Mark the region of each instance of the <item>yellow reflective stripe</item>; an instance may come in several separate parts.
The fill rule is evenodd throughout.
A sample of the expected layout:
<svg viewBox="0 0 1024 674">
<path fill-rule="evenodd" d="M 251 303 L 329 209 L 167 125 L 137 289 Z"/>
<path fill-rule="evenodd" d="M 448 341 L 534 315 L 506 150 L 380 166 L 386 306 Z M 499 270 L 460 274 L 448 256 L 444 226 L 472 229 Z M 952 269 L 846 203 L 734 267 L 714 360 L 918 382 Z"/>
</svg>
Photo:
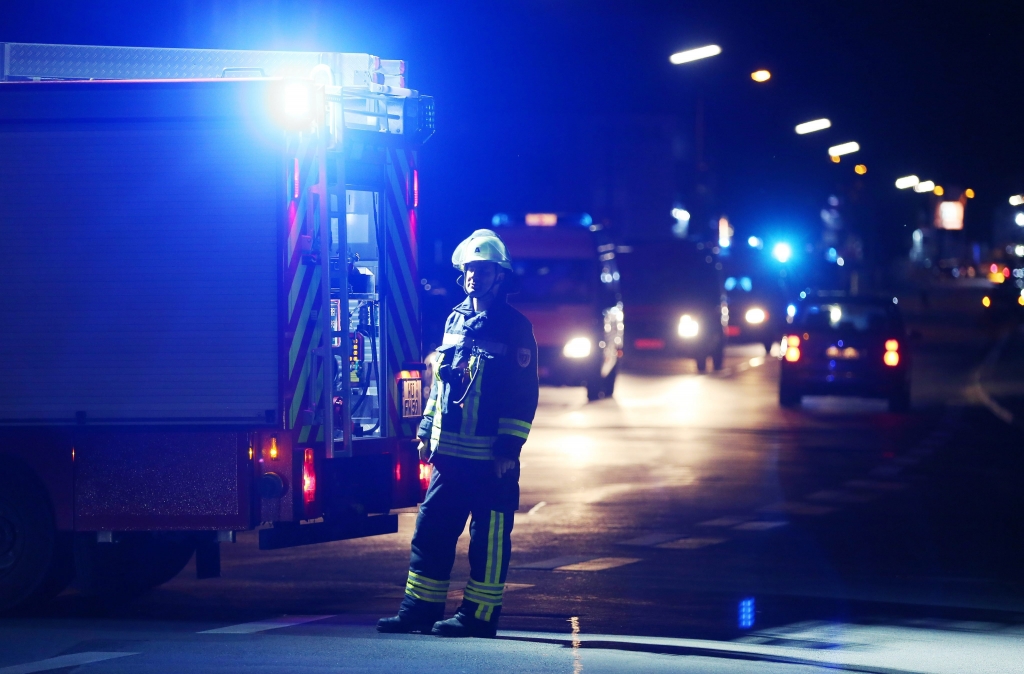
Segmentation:
<svg viewBox="0 0 1024 674">
<path fill-rule="evenodd" d="M 504 518 L 504 513 L 500 512 L 495 512 L 498 522 L 495 538 L 496 560 L 494 570 L 494 574 L 492 582 L 499 582 L 503 559 Z"/>
<path fill-rule="evenodd" d="M 434 451 L 441 455 L 445 455 L 468 459 L 488 461 L 494 458 L 490 450 L 479 450 L 466 448 L 444 444 L 438 444 Z"/>
<path fill-rule="evenodd" d="M 405 591 L 406 594 L 418 600 L 434 603 L 444 603 L 447 599 L 449 581 L 441 581 L 428 578 L 414 573 L 410 570 Z"/>
<path fill-rule="evenodd" d="M 499 426 L 516 426 L 526 431 L 530 431 L 532 428 L 532 424 L 528 422 L 512 418 L 499 418 Z"/>
<path fill-rule="evenodd" d="M 436 580 L 416 573 L 410 570 L 408 576 L 408 582 L 415 583 L 430 589 L 441 590 L 447 592 L 450 584 L 450 580 Z"/>
<path fill-rule="evenodd" d="M 424 416 L 430 416 L 434 414 L 436 410 L 436 400 L 432 395 L 428 400 L 423 413 Z"/>
<path fill-rule="evenodd" d="M 440 437 L 443 442 L 462 445 L 467 447 L 488 448 L 492 447 L 496 438 L 493 436 L 482 436 L 468 435 L 441 430 Z"/>
<path fill-rule="evenodd" d="M 498 434 L 501 435 L 509 435 L 521 438 L 525 440 L 528 439 L 528 433 L 519 430 L 499 429 Z"/>
</svg>

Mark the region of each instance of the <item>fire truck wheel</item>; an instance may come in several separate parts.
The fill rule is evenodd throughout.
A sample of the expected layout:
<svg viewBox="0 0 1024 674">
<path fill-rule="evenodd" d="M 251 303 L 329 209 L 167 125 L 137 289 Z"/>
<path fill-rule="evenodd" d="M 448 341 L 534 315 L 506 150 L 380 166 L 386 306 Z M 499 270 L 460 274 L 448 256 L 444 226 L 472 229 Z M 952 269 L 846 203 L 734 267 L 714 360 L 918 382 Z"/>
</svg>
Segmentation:
<svg viewBox="0 0 1024 674">
<path fill-rule="evenodd" d="M 126 598 L 139 595 L 174 578 L 189 562 L 195 550 L 195 541 L 190 535 L 159 532 L 132 532 L 120 534 L 112 543 L 98 543 L 94 534 L 84 534 L 77 537 L 75 543 L 76 586 L 84 592 L 106 598 Z"/>
<path fill-rule="evenodd" d="M 69 584 L 72 572 L 70 542 L 70 535 L 57 532 L 50 503 L 43 489 L 27 476 L 12 474 L 0 477 L 0 613 L 22 608 L 34 608 L 54 597 Z"/>
</svg>

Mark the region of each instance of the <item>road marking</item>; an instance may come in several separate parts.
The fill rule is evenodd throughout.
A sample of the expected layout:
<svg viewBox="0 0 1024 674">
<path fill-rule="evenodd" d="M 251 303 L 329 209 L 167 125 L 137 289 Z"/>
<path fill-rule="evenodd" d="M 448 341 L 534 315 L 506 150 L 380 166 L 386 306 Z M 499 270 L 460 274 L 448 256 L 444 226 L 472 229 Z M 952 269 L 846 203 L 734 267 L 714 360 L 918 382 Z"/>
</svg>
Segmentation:
<svg viewBox="0 0 1024 674">
<path fill-rule="evenodd" d="M 820 505 L 815 505 L 798 502 L 781 502 L 760 508 L 759 512 L 771 513 L 776 512 L 781 512 L 794 515 L 819 516 L 833 513 L 836 509 L 832 507 Z"/>
<path fill-rule="evenodd" d="M 884 491 L 888 492 L 904 490 L 907 487 L 906 483 L 890 481 L 862 480 L 851 480 L 845 483 L 845 486 L 858 489 Z"/>
<path fill-rule="evenodd" d="M 733 527 L 734 530 L 751 531 L 764 531 L 788 525 L 788 522 L 782 521 L 752 521 Z"/>
<path fill-rule="evenodd" d="M 548 504 L 544 501 L 541 501 L 528 510 L 527 513 L 529 515 L 533 515 Z"/>
<path fill-rule="evenodd" d="M 727 539 L 721 538 L 707 538 L 690 537 L 683 538 L 658 545 L 657 548 L 669 549 L 692 550 L 711 546 L 726 542 Z"/>
<path fill-rule="evenodd" d="M 642 561 L 640 558 L 613 557 L 604 557 L 558 567 L 553 570 L 566 572 L 579 571 L 587 572 L 594 571 L 600 571 L 615 568 Z"/>
<path fill-rule="evenodd" d="M 285 616 L 208 630 L 197 632 L 201 634 L 250 634 L 298 625 L 322 620 L 333 617 L 335 615 L 310 615 L 306 616 Z"/>
<path fill-rule="evenodd" d="M 524 570 L 553 570 L 559 567 L 573 564 L 593 559 L 593 556 L 564 556 L 530 563 L 512 565 L 512 568 Z"/>
<path fill-rule="evenodd" d="M 620 542 L 617 544 L 629 546 L 652 547 L 664 542 L 676 540 L 681 538 L 681 534 L 677 533 L 658 532 Z"/>
<path fill-rule="evenodd" d="M 135 652 L 98 652 L 83 652 L 58 656 L 52 658 L 0 668 L 0 674 L 28 674 L 69 668 L 139 654 Z"/>
<path fill-rule="evenodd" d="M 698 523 L 697 526 L 708 527 L 731 527 L 748 521 L 750 518 L 742 517 L 729 517 L 727 516 Z"/>
<path fill-rule="evenodd" d="M 806 496 L 810 500 L 840 503 L 865 503 L 873 500 L 877 498 L 877 494 L 869 493 L 856 493 L 843 490 L 822 490 Z"/>
</svg>

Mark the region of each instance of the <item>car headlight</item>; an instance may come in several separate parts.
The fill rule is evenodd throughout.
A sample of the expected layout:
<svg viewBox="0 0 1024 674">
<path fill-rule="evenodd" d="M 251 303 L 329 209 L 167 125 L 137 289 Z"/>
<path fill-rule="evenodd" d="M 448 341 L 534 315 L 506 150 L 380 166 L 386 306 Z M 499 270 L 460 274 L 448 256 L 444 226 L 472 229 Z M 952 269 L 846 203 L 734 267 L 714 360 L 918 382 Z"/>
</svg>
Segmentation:
<svg viewBox="0 0 1024 674">
<path fill-rule="evenodd" d="M 755 307 L 748 310 L 745 314 L 745 319 L 747 323 L 754 324 L 761 324 L 766 320 L 767 316 L 766 312 L 763 309 Z"/>
<path fill-rule="evenodd" d="M 590 356 L 592 349 L 592 342 L 589 338 L 583 337 L 576 337 L 569 340 L 563 348 L 563 355 L 568 358 L 577 359 L 581 359 Z"/>
<path fill-rule="evenodd" d="M 690 315 L 684 315 L 679 319 L 678 330 L 677 328 L 679 336 L 685 339 L 690 339 L 695 337 L 698 335 L 699 327 L 697 321 L 693 319 Z"/>
</svg>

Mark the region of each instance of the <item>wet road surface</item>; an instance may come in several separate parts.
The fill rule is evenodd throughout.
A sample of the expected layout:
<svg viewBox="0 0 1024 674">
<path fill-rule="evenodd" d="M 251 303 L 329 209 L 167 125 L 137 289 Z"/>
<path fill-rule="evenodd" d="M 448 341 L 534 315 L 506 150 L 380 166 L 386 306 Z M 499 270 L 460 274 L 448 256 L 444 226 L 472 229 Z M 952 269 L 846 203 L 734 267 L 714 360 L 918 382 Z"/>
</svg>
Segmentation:
<svg viewBox="0 0 1024 674">
<path fill-rule="evenodd" d="M 582 389 L 543 389 L 537 420 L 523 455 L 522 507 L 515 520 L 514 547 L 499 641 L 446 642 L 427 636 L 378 636 L 371 627 L 377 616 L 393 614 L 402 596 L 414 513 L 403 513 L 398 534 L 273 552 L 259 552 L 254 533 L 222 546 L 223 578 L 197 581 L 191 564 L 177 579 L 130 603 L 108 606 L 69 591 L 40 614 L 0 620 L 0 673 L 78 667 L 83 671 L 325 671 L 433 671 L 442 663 L 453 671 L 815 671 L 824 666 L 861 671 L 1024 671 L 1024 488 L 1024 454 L 1018 429 L 997 419 L 970 389 L 992 339 L 924 344 L 916 361 L 913 414 L 889 414 L 881 400 L 809 399 L 795 411 L 777 405 L 777 361 L 757 346 L 730 347 L 724 372 L 699 376 L 690 362 L 643 361 L 621 376 L 614 398 L 587 405 Z M 463 535 L 448 610 L 456 608 L 468 571 Z"/>
</svg>

